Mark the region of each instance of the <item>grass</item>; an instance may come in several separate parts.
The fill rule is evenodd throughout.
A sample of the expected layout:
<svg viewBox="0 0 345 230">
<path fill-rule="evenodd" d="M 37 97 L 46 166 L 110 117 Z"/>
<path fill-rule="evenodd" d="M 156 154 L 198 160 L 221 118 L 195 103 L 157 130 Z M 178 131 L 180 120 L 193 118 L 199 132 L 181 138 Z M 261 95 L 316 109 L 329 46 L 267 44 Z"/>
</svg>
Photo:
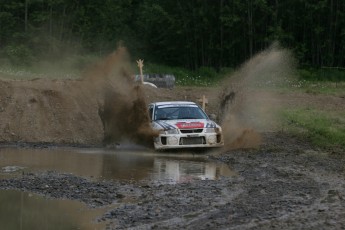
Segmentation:
<svg viewBox="0 0 345 230">
<path fill-rule="evenodd" d="M 0 76 L 5 78 L 17 80 L 28 80 L 40 78 L 59 79 L 75 79 L 79 78 L 80 74 L 80 73 L 76 72 L 60 70 L 52 70 L 52 69 L 44 71 L 40 70 L 39 71 L 31 69 L 17 69 L 9 67 L 4 67 L 0 68 Z"/>
<path fill-rule="evenodd" d="M 345 149 L 345 112 L 331 113 L 317 110 L 313 109 L 295 109 L 297 110 L 283 111 L 282 113 L 283 123 L 285 131 L 291 132 L 300 136 L 307 137 L 314 145 L 325 148 L 334 147 L 340 147 Z"/>
<path fill-rule="evenodd" d="M 4 78 L 16 80 L 28 80 L 40 78 L 57 79 L 76 79 L 80 77 L 80 71 L 79 71 L 75 69 L 68 68 L 61 66 L 54 66 L 50 65 L 35 67 L 16 67 L 8 65 L 4 65 L 6 66 L 0 66 L 0 76 Z"/>
<path fill-rule="evenodd" d="M 322 69 L 299 69 L 293 72 L 288 75 L 282 76 L 270 76 L 269 74 L 266 76 L 258 76 L 258 79 L 253 79 L 252 85 L 256 88 L 272 91 L 281 92 L 298 92 L 311 94 L 332 95 L 336 95 L 345 96 L 345 70 L 338 68 L 334 69 L 330 68 L 326 68 Z"/>
<path fill-rule="evenodd" d="M 345 70 L 344 68 L 332 67 L 324 67 L 320 68 L 307 68 L 299 69 L 297 74 L 301 77 L 299 78 L 310 81 L 325 81 L 338 82 L 345 81 Z"/>
<path fill-rule="evenodd" d="M 260 82 L 254 87 L 266 90 L 280 92 L 284 93 L 293 91 L 294 92 L 306 93 L 310 94 L 319 95 L 336 95 L 345 96 L 345 81 L 340 82 L 326 81 L 310 81 L 301 79 L 297 76 L 290 76 L 289 78 L 285 78 L 279 79 L 275 81 Z"/>
<path fill-rule="evenodd" d="M 337 95 L 345 92 L 345 70 L 341 68 L 322 68 L 316 69 L 309 68 L 305 69 L 300 69 L 297 71 L 298 75 L 298 81 L 295 85 L 303 91 L 307 93 L 316 94 L 320 94 Z"/>
<path fill-rule="evenodd" d="M 7 61 L 0 58 L 0 76 L 4 78 L 12 79 L 17 80 L 27 80 L 39 78 L 58 79 L 76 79 L 80 78 L 82 71 L 91 64 L 95 63 L 99 61 L 99 57 L 93 56 L 85 56 L 70 56 L 54 62 L 50 61 L 43 60 L 35 62 L 35 64 L 31 65 L 14 65 Z"/>
<path fill-rule="evenodd" d="M 28 80 L 38 78 L 63 79 L 75 79 L 79 78 L 83 69 L 92 62 L 92 58 L 85 59 L 75 58 L 70 60 L 67 60 L 61 63 L 40 63 L 35 66 L 24 66 L 2 65 L 0 67 L 0 76 L 10 79 L 23 80 Z M 148 63 L 144 63 L 144 73 L 154 73 L 173 74 L 176 80 L 175 85 L 180 86 L 216 86 L 223 78 L 227 74 L 233 70 L 229 68 L 225 68 L 218 72 L 212 68 L 206 67 L 202 67 L 194 71 L 179 67 L 173 67 Z M 133 63 L 132 68 L 137 75 L 139 71 L 135 63 Z"/>
</svg>

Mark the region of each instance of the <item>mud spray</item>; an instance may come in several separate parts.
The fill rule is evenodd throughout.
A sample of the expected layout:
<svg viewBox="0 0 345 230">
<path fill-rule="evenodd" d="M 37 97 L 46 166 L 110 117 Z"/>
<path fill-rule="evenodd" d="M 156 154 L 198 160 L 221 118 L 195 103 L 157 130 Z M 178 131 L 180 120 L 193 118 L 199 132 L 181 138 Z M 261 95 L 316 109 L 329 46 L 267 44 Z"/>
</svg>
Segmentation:
<svg viewBox="0 0 345 230">
<path fill-rule="evenodd" d="M 219 116 L 221 125 L 223 128 L 225 144 L 225 149 L 246 148 L 258 148 L 262 141 L 261 133 L 267 131 L 273 130 L 276 122 L 276 118 L 275 113 L 276 109 L 279 105 L 277 99 L 278 95 L 274 94 L 272 90 L 265 90 L 265 86 L 271 88 L 275 85 L 280 83 L 290 76 L 295 68 L 295 60 L 291 52 L 288 50 L 280 48 L 278 44 L 274 44 L 266 50 L 256 55 L 245 63 L 233 74 L 225 79 L 222 83 L 223 87 L 219 96 Z"/>
<path fill-rule="evenodd" d="M 266 50 L 258 54 L 242 65 L 237 71 L 222 82 L 223 87 L 219 96 L 219 117 L 224 131 L 225 149 L 244 148 L 257 148 L 261 143 L 261 132 L 271 129 L 274 122 L 274 109 L 278 106 L 269 99 L 278 97 L 269 91 L 265 91 L 263 85 L 280 81 L 291 74 L 295 63 L 291 53 L 275 44 Z M 130 66 L 129 54 L 124 47 L 120 47 L 102 61 L 85 71 L 82 83 L 84 96 L 98 100 L 99 114 L 103 124 L 104 132 L 104 144 L 122 143 L 127 141 L 151 147 L 153 137 L 159 135 L 151 129 L 144 93 L 140 85 L 134 82 L 133 75 Z"/>
<path fill-rule="evenodd" d="M 102 121 L 104 130 L 104 144 L 116 144 L 126 142 L 139 144 L 147 146 L 151 146 L 153 137 L 159 135 L 151 129 L 147 108 L 145 101 L 145 97 L 140 85 L 135 82 L 133 76 L 130 65 L 129 55 L 125 47 L 119 47 L 118 49 L 103 60 L 85 71 L 83 79 L 83 92 L 88 94 L 88 98 L 91 96 L 98 99 L 99 111 L 99 115 Z"/>
</svg>

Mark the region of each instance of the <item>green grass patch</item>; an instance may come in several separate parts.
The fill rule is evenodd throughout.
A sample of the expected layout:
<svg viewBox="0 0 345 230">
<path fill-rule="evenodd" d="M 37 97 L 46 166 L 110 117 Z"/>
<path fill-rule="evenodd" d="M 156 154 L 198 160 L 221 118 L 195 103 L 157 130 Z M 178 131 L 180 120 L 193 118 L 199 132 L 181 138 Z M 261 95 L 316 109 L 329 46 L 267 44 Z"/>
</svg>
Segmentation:
<svg viewBox="0 0 345 230">
<path fill-rule="evenodd" d="M 3 66 L 1 67 L 0 68 L 0 77 L 15 80 L 30 80 L 39 78 L 52 79 L 78 79 L 80 76 L 80 71 L 63 68 L 55 67 L 48 68 L 46 66 L 45 69 L 32 68 L 24 67 L 18 68 L 20 67 L 7 66 Z"/>
<path fill-rule="evenodd" d="M 345 82 L 306 82 L 302 88 L 301 89 L 305 92 L 311 94 L 316 94 L 335 95 L 341 95 L 345 96 Z"/>
<path fill-rule="evenodd" d="M 298 70 L 295 75 L 285 76 L 287 77 L 279 77 L 273 78 L 268 81 L 261 81 L 254 85 L 257 88 L 263 89 L 271 91 L 282 92 L 298 92 L 312 94 L 320 94 L 341 96 L 345 96 L 345 81 L 332 81 L 324 80 L 320 81 L 314 80 L 309 80 L 303 79 L 299 74 Z"/>
<path fill-rule="evenodd" d="M 345 112 L 337 113 L 332 113 L 332 114 L 320 111 L 308 109 L 296 109 L 282 112 L 284 128 L 286 131 L 306 137 L 314 144 L 320 147 L 338 147 L 345 148 Z"/>
<path fill-rule="evenodd" d="M 42 60 L 30 65 L 13 65 L 8 62 L 4 61 L 0 62 L 0 77 L 9 79 L 20 80 L 29 80 L 38 78 L 53 79 L 76 79 L 80 78 L 82 72 L 90 66 L 97 62 L 100 59 L 95 56 L 71 56 L 54 62 Z"/>
<path fill-rule="evenodd" d="M 300 69 L 297 71 L 298 75 L 298 82 L 296 85 L 302 90 L 307 93 L 316 94 L 332 94 L 330 95 L 344 94 L 345 90 L 345 69 L 341 68 L 332 68 L 324 67 L 322 68 L 310 68 Z"/>
<path fill-rule="evenodd" d="M 94 56 L 74 56 L 76 57 L 71 57 L 60 62 L 48 63 L 50 62 L 41 62 L 31 66 L 17 66 L 6 64 L 0 65 L 0 77 L 5 78 L 19 80 L 28 80 L 38 78 L 63 79 L 75 79 L 79 78 L 84 70 L 89 66 L 99 61 L 99 58 Z M 175 76 L 175 85 L 180 86 L 216 86 L 224 77 L 233 71 L 231 68 L 225 68 L 218 72 L 215 69 L 207 67 L 202 67 L 195 71 L 192 71 L 185 68 L 177 67 L 173 67 L 151 63 L 144 63 L 143 74 L 171 74 Z M 132 68 L 135 74 L 139 74 L 139 70 L 136 63 L 132 63 Z"/>
</svg>

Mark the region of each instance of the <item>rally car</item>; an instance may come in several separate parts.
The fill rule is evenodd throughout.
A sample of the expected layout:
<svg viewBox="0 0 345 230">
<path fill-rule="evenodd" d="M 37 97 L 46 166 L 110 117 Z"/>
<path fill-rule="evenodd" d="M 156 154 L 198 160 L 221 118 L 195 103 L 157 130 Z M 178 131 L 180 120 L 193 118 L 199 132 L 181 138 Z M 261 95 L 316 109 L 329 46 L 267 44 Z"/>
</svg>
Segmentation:
<svg viewBox="0 0 345 230">
<path fill-rule="evenodd" d="M 196 103 L 187 101 L 173 101 L 169 102 L 161 102 L 151 103 L 149 106 L 149 114 L 151 119 L 152 129 L 159 131 L 159 136 L 154 138 L 154 148 L 158 150 L 161 149 L 187 148 L 212 147 L 220 147 L 224 145 L 221 127 L 209 118 L 206 114 Z"/>
</svg>

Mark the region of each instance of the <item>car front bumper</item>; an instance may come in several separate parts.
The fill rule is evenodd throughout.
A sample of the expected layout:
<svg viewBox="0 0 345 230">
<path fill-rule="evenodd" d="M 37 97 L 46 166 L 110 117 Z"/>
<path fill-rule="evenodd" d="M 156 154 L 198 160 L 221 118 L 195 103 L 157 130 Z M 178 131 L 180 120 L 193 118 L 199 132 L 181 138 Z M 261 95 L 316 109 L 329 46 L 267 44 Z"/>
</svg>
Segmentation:
<svg viewBox="0 0 345 230">
<path fill-rule="evenodd" d="M 204 148 L 217 147 L 221 147 L 224 145 L 223 138 L 221 133 L 204 133 L 200 134 L 160 134 L 158 137 L 154 138 L 154 148 L 157 149 L 167 149 L 188 148 Z"/>
</svg>

